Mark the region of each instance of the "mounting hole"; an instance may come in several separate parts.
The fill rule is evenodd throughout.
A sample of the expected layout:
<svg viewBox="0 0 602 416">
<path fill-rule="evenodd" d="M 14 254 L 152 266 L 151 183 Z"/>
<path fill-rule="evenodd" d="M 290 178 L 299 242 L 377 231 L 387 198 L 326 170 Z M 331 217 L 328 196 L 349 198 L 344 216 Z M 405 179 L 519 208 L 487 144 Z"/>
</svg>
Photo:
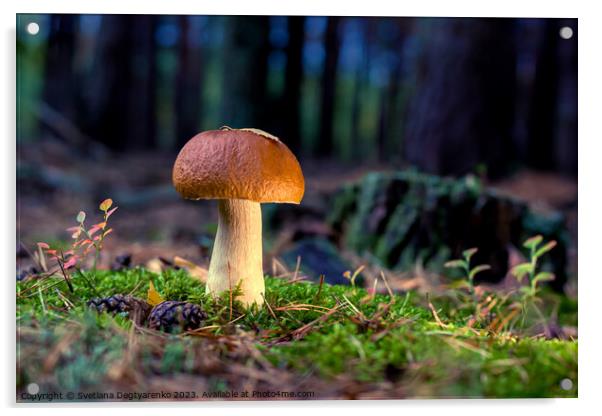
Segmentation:
<svg viewBox="0 0 602 416">
<path fill-rule="evenodd" d="M 34 22 L 30 22 L 26 27 L 26 31 L 31 35 L 37 35 L 39 32 L 40 28 L 38 24 Z"/>
<path fill-rule="evenodd" d="M 573 388 L 573 384 L 572 380 L 568 378 L 561 379 L 560 386 L 563 390 L 568 391 L 572 389 Z"/>
<path fill-rule="evenodd" d="M 573 35 L 573 31 L 571 27 L 565 26 L 560 29 L 559 34 L 562 39 L 567 39 L 565 40 L 571 39 Z"/>
<path fill-rule="evenodd" d="M 27 385 L 26 389 L 29 394 L 34 395 L 38 393 L 40 389 L 38 384 L 36 383 L 31 383 Z"/>
</svg>

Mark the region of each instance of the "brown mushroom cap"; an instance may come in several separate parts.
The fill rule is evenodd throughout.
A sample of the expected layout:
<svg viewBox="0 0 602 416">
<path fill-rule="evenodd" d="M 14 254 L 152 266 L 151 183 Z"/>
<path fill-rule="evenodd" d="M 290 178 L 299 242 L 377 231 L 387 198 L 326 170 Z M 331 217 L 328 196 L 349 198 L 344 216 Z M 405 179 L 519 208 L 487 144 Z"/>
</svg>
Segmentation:
<svg viewBox="0 0 602 416">
<path fill-rule="evenodd" d="M 198 134 L 188 141 L 181 150 L 174 165 L 172 177 L 175 188 L 185 199 L 241 199 L 264 202 L 300 203 L 304 193 L 304 179 L 299 163 L 288 147 L 277 138 L 265 132 L 255 129 L 237 129 L 223 128 L 219 130 L 206 131 Z"/>
</svg>

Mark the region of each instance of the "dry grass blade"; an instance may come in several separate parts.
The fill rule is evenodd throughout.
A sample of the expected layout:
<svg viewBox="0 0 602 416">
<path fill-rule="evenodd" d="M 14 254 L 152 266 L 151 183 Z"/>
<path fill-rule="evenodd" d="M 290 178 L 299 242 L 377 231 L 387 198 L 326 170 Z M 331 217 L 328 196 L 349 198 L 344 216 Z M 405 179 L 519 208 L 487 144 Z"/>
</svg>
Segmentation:
<svg viewBox="0 0 602 416">
<path fill-rule="evenodd" d="M 288 277 L 291 273 L 282 262 L 280 262 L 275 256 L 272 260 L 272 268 L 273 276 L 277 278 L 279 278 Z M 284 273 L 278 274 L 277 274 L 277 269 L 279 269 Z"/>
<path fill-rule="evenodd" d="M 313 328 L 318 324 L 324 322 L 333 315 L 340 310 L 343 305 L 337 304 L 336 306 L 330 309 L 322 315 L 316 319 L 292 331 L 285 335 L 268 344 L 274 344 L 285 341 L 294 340 L 298 340 L 302 338 Z"/>
<path fill-rule="evenodd" d="M 291 280 L 296 280 L 299 272 L 301 261 L 301 256 L 297 256 L 295 270 L 294 269 L 293 279 Z"/>
<path fill-rule="evenodd" d="M 428 305 L 430 309 L 437 324 L 442 328 L 448 328 L 448 325 L 443 323 L 438 315 L 438 314 L 436 310 L 431 302 L 428 298 L 428 295 L 427 298 Z"/>
<path fill-rule="evenodd" d="M 58 264 L 62 273 L 63 277 L 66 282 L 71 293 L 74 293 L 74 289 L 71 282 L 67 272 L 66 271 L 62 263 L 62 261 L 58 261 Z M 61 257 L 64 258 L 64 255 L 62 251 L 61 252 Z"/>
<path fill-rule="evenodd" d="M 470 342 L 463 341 L 454 337 L 444 337 L 446 342 L 453 347 L 458 348 L 463 348 L 468 350 L 479 354 L 486 358 L 491 354 L 487 351 L 469 343 Z"/>
<path fill-rule="evenodd" d="M 204 283 L 208 282 L 207 281 L 208 275 L 208 270 L 188 260 L 178 256 L 174 256 L 173 263 L 177 266 L 183 268 L 188 271 L 189 275 L 193 277 Z"/>
<path fill-rule="evenodd" d="M 291 305 L 287 305 L 275 308 L 276 311 L 302 310 L 308 310 L 327 311 L 331 309 L 329 308 L 324 306 L 308 304 L 289 304 Z"/>
<path fill-rule="evenodd" d="M 286 282 L 286 284 L 290 284 L 305 280 L 307 277 L 306 275 L 302 275 L 302 276 L 292 279 Z"/>
<path fill-rule="evenodd" d="M 75 308 L 75 305 L 57 288 L 55 288 L 55 292 L 57 295 L 63 302 L 67 308 L 67 309 L 71 309 Z"/>
<path fill-rule="evenodd" d="M 325 274 L 321 274 L 319 278 L 319 285 L 318 290 L 314 298 L 315 299 L 319 298 L 320 294 L 321 294 L 325 278 Z"/>
<path fill-rule="evenodd" d="M 503 317 L 503 319 L 499 319 L 501 316 L 497 318 L 493 321 L 489 327 L 490 330 L 497 334 L 521 311 L 519 309 L 515 309 L 510 312 L 510 313 Z"/>
<path fill-rule="evenodd" d="M 232 320 L 233 312 L 233 292 L 231 278 L 231 269 L 230 262 L 228 262 L 227 266 L 228 270 L 228 274 L 229 294 L 229 320 Z"/>
<path fill-rule="evenodd" d="M 266 305 L 271 316 L 280 324 L 280 322 L 276 315 L 275 315 L 274 311 L 269 303 L 266 298 L 264 294 L 262 292 L 262 296 L 264 300 L 265 305 Z"/>
<path fill-rule="evenodd" d="M 394 301 L 394 297 L 393 292 L 389 284 L 383 271 L 381 269 L 380 274 L 388 293 L 392 300 L 393 301 Z"/>
</svg>

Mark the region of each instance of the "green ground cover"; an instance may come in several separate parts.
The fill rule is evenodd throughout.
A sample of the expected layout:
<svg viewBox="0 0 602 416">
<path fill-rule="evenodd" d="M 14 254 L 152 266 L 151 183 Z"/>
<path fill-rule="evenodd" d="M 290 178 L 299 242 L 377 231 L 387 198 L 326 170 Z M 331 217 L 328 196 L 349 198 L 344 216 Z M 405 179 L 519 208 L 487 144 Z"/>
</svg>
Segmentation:
<svg viewBox="0 0 602 416">
<path fill-rule="evenodd" d="M 483 320 L 476 323 L 469 321 L 474 308 L 454 292 L 426 296 L 412 292 L 391 296 L 387 293 L 369 294 L 365 289 L 275 278 L 266 278 L 266 305 L 260 309 L 244 310 L 226 294 L 220 299 L 214 300 L 205 295 L 204 285 L 182 270 L 168 270 L 156 275 L 140 267 L 121 271 L 88 271 L 71 275 L 72 292 L 61 276 L 17 282 L 17 399 L 28 401 L 24 393 L 29 383 L 38 383 L 41 392 L 74 391 L 77 399 L 132 400 L 132 396 L 110 397 L 110 392 L 149 392 L 162 390 L 182 393 L 180 399 L 239 398 L 232 392 L 309 392 L 302 397 L 283 394 L 275 398 L 315 398 L 518 397 L 577 397 L 577 341 L 573 339 L 547 339 L 533 334 L 534 323 L 514 319 L 515 325 L 499 323 L 511 313 L 511 308 L 493 293 L 490 298 L 499 300 Z M 192 333 L 168 334 L 136 325 L 126 316 L 95 313 L 86 306 L 87 299 L 129 293 L 145 300 L 151 280 L 163 299 L 199 303 L 209 316 L 203 327 Z M 576 303 L 545 291 L 543 305 L 554 304 L 559 323 L 576 325 Z M 141 399 L 161 399 L 144 395 Z M 543 306 L 544 314 L 552 313 Z"/>
</svg>

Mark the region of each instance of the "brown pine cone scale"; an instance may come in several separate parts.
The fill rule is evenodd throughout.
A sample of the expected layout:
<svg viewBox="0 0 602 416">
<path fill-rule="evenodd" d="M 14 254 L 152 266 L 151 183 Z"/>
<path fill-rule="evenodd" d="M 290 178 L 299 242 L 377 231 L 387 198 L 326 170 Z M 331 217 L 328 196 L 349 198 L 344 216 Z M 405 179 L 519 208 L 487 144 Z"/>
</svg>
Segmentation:
<svg viewBox="0 0 602 416">
<path fill-rule="evenodd" d="M 149 318 L 149 328 L 157 330 L 162 330 L 168 332 L 181 332 L 196 329 L 202 326 L 203 322 L 207 317 L 207 314 L 203 311 L 199 305 L 180 301 L 164 301 L 152 309 Z"/>
<path fill-rule="evenodd" d="M 88 301 L 87 305 L 98 312 L 117 313 L 124 313 L 128 315 L 128 317 L 141 326 L 145 322 L 152 308 L 147 302 L 138 298 L 128 295 L 117 294 L 106 298 L 95 298 Z"/>
</svg>

